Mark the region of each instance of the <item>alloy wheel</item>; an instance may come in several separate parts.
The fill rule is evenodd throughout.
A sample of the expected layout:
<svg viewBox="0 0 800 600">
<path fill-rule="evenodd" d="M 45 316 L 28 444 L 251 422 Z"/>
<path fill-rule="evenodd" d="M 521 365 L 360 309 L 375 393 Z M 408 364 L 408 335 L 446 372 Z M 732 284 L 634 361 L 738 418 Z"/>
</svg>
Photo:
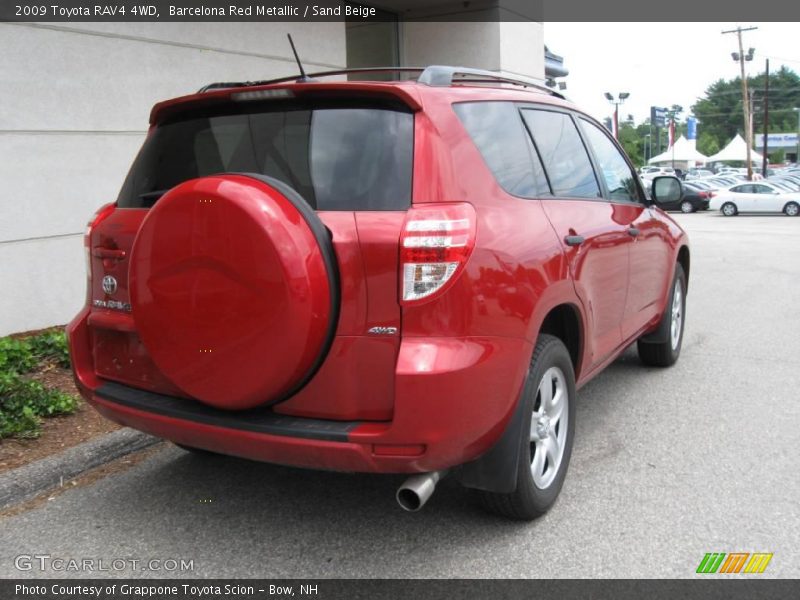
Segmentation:
<svg viewBox="0 0 800 600">
<path fill-rule="evenodd" d="M 540 489 L 546 489 L 552 484 L 561 466 L 568 433 L 569 395 L 565 377 L 560 368 L 554 366 L 546 370 L 539 384 L 530 429 L 531 463 L 530 467 L 535 485 Z"/>
<path fill-rule="evenodd" d="M 670 337 L 672 349 L 676 350 L 680 342 L 680 338 L 682 331 L 683 309 L 683 291 L 680 279 L 676 279 L 671 309 Z"/>
</svg>

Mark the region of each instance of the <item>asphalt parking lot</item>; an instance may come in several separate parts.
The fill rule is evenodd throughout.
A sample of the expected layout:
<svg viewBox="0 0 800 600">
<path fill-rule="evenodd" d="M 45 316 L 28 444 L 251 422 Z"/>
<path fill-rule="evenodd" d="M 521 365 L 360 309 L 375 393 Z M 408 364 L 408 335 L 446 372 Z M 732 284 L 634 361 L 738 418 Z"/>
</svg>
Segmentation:
<svg viewBox="0 0 800 600">
<path fill-rule="evenodd" d="M 168 446 L 136 466 L 75 489 L 0 523 L 0 577 L 39 576 L 91 576 L 87 573 L 17 571 L 13 557 L 24 553 L 67 558 L 193 559 L 193 572 L 136 571 L 135 576 L 275 577 L 692 577 L 705 552 L 771 552 L 775 554 L 763 577 L 800 577 L 800 375 L 800 219 L 781 216 L 742 216 L 730 218 L 704 213 L 675 216 L 692 238 L 692 262 L 683 353 L 677 366 L 663 371 L 640 366 L 634 347 L 579 393 L 577 432 L 571 467 L 560 500 L 546 517 L 532 524 L 511 523 L 485 514 L 473 506 L 454 481 L 444 480 L 424 511 L 411 515 L 397 508 L 393 494 L 402 477 L 333 474 L 291 469 L 225 458 L 201 458 Z"/>
</svg>

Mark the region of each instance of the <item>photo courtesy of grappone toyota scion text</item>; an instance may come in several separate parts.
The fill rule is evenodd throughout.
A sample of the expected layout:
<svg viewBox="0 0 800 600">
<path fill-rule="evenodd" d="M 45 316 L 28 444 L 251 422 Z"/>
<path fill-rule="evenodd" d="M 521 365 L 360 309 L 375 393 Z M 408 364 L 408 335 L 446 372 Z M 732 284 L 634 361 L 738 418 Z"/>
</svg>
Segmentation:
<svg viewBox="0 0 800 600">
<path fill-rule="evenodd" d="M 186 449 L 315 469 L 408 475 L 396 498 L 407 511 L 423 507 L 444 475 L 459 481 L 488 509 L 512 519 L 536 519 L 553 505 L 565 479 L 575 432 L 577 391 L 635 341 L 643 364 L 670 367 L 680 356 L 691 258 L 686 233 L 658 206 L 681 198 L 681 183 L 674 177 L 655 177 L 649 200 L 632 165 L 606 128 L 545 86 L 474 69 L 433 65 L 425 69 L 374 69 L 381 80 L 342 81 L 343 71 L 273 81 L 211 84 L 194 94 L 154 105 L 149 132 L 115 202 L 98 209 L 85 234 L 88 280 L 87 303 L 67 328 L 75 376 L 82 394 L 100 413 L 118 423 L 170 440 Z"/>
</svg>

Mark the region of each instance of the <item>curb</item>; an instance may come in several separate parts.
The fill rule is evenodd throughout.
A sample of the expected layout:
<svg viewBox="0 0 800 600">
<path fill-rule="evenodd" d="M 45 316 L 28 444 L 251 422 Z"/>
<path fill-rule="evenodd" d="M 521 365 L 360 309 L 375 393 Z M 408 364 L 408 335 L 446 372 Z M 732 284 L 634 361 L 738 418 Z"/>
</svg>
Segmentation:
<svg viewBox="0 0 800 600">
<path fill-rule="evenodd" d="M 88 441 L 68 449 L 60 453 L 17 468 L 0 475 L 0 510 L 33 498 L 50 489 L 57 488 L 65 482 L 89 470 L 153 445 L 162 440 L 134 430 L 125 428 Z"/>
</svg>

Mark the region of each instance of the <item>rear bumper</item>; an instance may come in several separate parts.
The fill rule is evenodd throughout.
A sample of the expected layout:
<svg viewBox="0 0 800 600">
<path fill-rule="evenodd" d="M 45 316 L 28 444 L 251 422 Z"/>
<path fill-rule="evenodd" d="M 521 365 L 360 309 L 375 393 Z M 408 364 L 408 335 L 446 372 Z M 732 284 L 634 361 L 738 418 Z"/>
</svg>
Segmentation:
<svg viewBox="0 0 800 600">
<path fill-rule="evenodd" d="M 522 339 L 485 337 L 453 338 L 404 338 L 400 346 L 395 375 L 395 401 L 392 421 L 341 421 L 285 417 L 268 411 L 230 412 L 209 408 L 192 401 L 152 393 L 101 380 L 94 373 L 85 311 L 68 326 L 76 380 L 84 397 L 103 415 L 118 423 L 182 444 L 260 461 L 317 469 L 383 473 L 417 473 L 453 467 L 479 457 L 499 439 L 516 405 L 533 348 Z"/>
</svg>

